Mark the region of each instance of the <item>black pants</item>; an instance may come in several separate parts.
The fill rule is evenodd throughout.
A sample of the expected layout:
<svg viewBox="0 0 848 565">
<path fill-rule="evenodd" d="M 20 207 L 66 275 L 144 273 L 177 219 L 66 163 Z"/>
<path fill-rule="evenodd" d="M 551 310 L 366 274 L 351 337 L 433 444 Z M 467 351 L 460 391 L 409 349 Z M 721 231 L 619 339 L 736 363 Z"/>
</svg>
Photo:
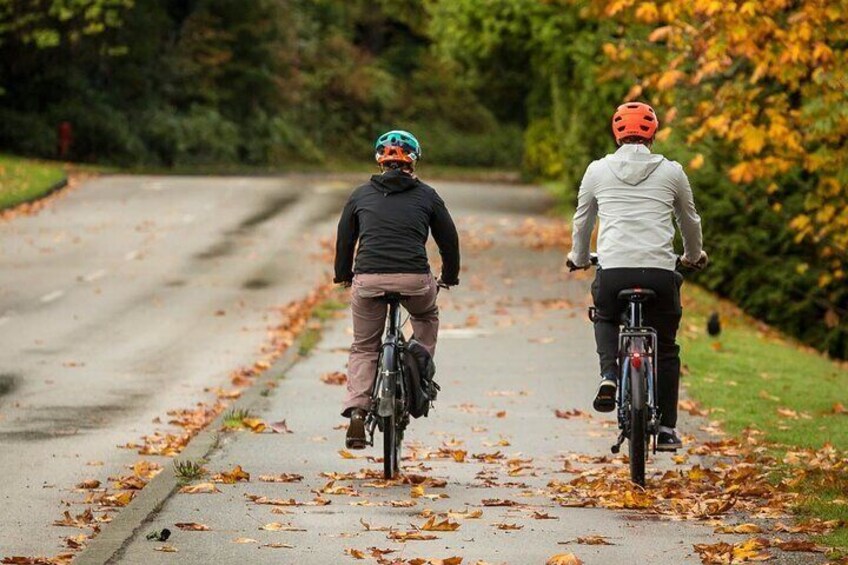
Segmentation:
<svg viewBox="0 0 848 565">
<path fill-rule="evenodd" d="M 627 302 L 618 300 L 617 296 L 620 291 L 627 288 L 639 287 L 653 290 L 657 297 L 643 305 L 643 324 L 655 329 L 658 337 L 657 354 L 658 405 L 661 413 L 661 426 L 676 427 L 680 371 L 679 347 L 675 341 L 682 313 L 680 297 L 681 275 L 674 271 L 650 268 L 616 268 L 607 270 L 598 269 L 592 288 L 592 294 L 597 313 L 594 327 L 601 372 L 605 376 L 618 376 L 618 337 L 621 317 L 627 306 Z"/>
</svg>

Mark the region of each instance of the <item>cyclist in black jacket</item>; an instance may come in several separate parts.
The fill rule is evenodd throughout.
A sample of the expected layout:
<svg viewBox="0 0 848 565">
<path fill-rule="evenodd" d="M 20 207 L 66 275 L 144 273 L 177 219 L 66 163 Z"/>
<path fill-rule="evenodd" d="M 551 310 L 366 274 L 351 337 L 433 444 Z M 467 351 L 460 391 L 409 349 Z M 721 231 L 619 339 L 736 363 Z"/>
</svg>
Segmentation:
<svg viewBox="0 0 848 565">
<path fill-rule="evenodd" d="M 379 137 L 376 144 L 376 156 L 381 172 L 352 193 L 339 219 L 335 261 L 335 282 L 352 286 L 352 310 L 354 337 L 348 365 L 347 395 L 341 415 L 351 418 L 346 440 L 347 448 L 360 449 L 367 445 L 364 422 L 375 377 L 381 339 L 385 324 L 387 304 L 377 298 L 389 292 L 402 294 L 404 307 L 410 312 L 414 336 L 432 355 L 435 351 L 438 329 L 437 285 L 452 286 L 459 284 L 460 256 L 457 230 L 444 202 L 434 189 L 414 176 L 414 167 L 421 154 L 420 143 L 408 132 L 394 130 Z M 436 282 L 431 272 L 425 245 L 431 232 L 442 257 L 442 277 Z"/>
</svg>

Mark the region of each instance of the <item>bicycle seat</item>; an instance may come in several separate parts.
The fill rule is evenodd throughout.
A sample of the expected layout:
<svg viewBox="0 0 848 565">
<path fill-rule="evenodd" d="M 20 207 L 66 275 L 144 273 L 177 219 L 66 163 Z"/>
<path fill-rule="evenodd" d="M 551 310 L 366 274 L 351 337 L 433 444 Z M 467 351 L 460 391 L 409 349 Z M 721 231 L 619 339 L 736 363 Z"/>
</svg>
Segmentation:
<svg viewBox="0 0 848 565">
<path fill-rule="evenodd" d="M 652 289 L 636 288 L 622 289 L 618 294 L 618 299 L 623 300 L 637 302 L 646 302 L 656 297 L 656 293 Z"/>
</svg>

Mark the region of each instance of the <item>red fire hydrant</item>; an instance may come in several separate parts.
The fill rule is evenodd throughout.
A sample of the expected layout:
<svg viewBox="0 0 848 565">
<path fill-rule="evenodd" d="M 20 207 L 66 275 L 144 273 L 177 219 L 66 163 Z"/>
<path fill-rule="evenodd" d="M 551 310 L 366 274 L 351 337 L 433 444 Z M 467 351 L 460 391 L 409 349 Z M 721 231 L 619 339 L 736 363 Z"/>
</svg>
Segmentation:
<svg viewBox="0 0 848 565">
<path fill-rule="evenodd" d="M 58 157 L 61 159 L 65 159 L 69 155 L 73 139 L 72 124 L 68 121 L 63 121 L 59 123 L 58 130 Z"/>
</svg>

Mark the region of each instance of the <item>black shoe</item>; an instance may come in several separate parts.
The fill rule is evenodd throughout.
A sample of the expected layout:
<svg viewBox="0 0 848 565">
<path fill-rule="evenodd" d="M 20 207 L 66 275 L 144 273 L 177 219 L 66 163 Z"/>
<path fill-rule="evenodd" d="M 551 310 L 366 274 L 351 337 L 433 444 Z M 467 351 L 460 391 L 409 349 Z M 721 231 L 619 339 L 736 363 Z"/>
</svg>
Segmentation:
<svg viewBox="0 0 848 565">
<path fill-rule="evenodd" d="M 367 415 L 366 411 L 362 409 L 355 409 L 351 412 L 350 421 L 346 435 L 346 440 L 345 444 L 348 449 L 360 450 L 367 448 L 367 443 L 365 425 L 365 419 Z"/>
<path fill-rule="evenodd" d="M 657 437 L 657 451 L 664 452 L 674 452 L 682 447 L 682 440 L 677 435 L 676 431 L 672 430 L 671 432 L 664 431 L 660 431 Z"/>
<path fill-rule="evenodd" d="M 617 385 L 615 380 L 608 378 L 602 378 L 595 398 L 593 404 L 594 409 L 599 412 L 611 412 L 615 409 Z"/>
</svg>

